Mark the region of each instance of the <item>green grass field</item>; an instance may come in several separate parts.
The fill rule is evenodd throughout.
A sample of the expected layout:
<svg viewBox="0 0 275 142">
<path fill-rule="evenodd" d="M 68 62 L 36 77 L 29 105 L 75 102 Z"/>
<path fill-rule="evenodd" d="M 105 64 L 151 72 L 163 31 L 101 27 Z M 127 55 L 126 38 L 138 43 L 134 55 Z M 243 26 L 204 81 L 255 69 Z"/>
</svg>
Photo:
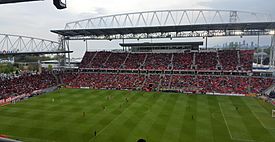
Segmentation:
<svg viewBox="0 0 275 142">
<path fill-rule="evenodd" d="M 84 142 L 136 142 L 139 138 L 143 138 L 150 142 L 191 142 L 195 141 L 202 142 L 231 142 L 275 142 L 275 119 L 271 117 L 272 106 L 255 98 L 249 97 L 240 97 L 218 96 L 194 95 L 190 96 L 181 94 L 136 92 L 101 90 L 70 89 L 62 89 L 55 92 L 40 96 L 15 104 L 0 107 L 0 134 L 4 134 L 20 140 L 37 142 L 41 141 Z M 93 136 L 96 130 L 97 136 Z"/>
</svg>

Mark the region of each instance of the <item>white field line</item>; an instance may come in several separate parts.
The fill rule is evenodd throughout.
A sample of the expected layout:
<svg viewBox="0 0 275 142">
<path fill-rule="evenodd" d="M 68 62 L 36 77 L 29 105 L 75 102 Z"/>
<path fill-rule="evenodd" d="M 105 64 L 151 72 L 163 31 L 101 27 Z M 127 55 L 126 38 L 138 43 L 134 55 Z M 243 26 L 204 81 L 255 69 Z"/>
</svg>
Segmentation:
<svg viewBox="0 0 275 142">
<path fill-rule="evenodd" d="M 258 118 L 258 117 L 253 110 L 250 109 L 252 113 L 255 117 L 261 124 L 265 129 L 275 130 L 275 128 L 270 128 L 265 126 L 265 124 L 261 121 L 262 120 Z"/>
<path fill-rule="evenodd" d="M 15 138 L 19 138 L 19 141 L 23 140 L 26 140 L 36 142 L 54 142 L 56 141 L 45 140 L 37 138 L 33 138 L 21 137 L 16 137 L 15 135 Z M 20 139 L 21 139 L 22 140 L 20 140 Z"/>
<path fill-rule="evenodd" d="M 220 109 L 224 120 L 227 128 L 230 136 L 232 140 L 244 141 L 251 142 L 256 140 L 254 140 L 246 139 L 234 138 L 232 135 L 227 122 L 225 118 L 225 116 L 222 110 L 220 103 L 219 104 L 218 102 L 219 106 Z"/>
<path fill-rule="evenodd" d="M 128 107 L 127 108 L 122 111 L 124 112 L 122 112 L 115 118 L 107 125 L 102 129 L 99 131 L 95 137 L 92 137 L 89 141 L 90 142 L 94 140 L 95 138 L 96 140 L 96 137 L 97 137 L 106 129 L 112 124 L 112 122 L 116 121 L 121 115 L 122 117 L 122 115 L 125 111 L 129 109 L 130 106 Z"/>
</svg>

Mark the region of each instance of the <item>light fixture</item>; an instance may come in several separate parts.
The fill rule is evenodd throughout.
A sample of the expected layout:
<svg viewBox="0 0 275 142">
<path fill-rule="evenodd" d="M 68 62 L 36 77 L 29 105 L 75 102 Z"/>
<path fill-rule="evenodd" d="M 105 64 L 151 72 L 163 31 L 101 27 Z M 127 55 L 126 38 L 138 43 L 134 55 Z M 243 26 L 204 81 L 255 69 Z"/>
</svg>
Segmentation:
<svg viewBox="0 0 275 142">
<path fill-rule="evenodd" d="M 238 35 L 242 35 L 244 33 L 241 31 L 236 31 L 235 34 Z"/>
<path fill-rule="evenodd" d="M 268 33 L 271 35 L 275 35 L 275 31 L 273 30 L 272 30 Z"/>
<path fill-rule="evenodd" d="M 53 0 L 53 4 L 55 5 L 57 9 L 63 9 L 67 7 L 66 4 L 66 0 Z"/>
</svg>

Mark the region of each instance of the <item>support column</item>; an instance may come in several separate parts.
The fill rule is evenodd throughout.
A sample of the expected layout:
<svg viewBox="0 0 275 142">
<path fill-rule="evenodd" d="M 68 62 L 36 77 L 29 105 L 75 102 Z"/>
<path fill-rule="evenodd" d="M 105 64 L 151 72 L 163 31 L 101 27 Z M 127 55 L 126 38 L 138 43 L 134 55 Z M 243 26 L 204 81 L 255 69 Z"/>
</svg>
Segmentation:
<svg viewBox="0 0 275 142">
<path fill-rule="evenodd" d="M 249 84 L 248 93 L 251 93 L 251 86 L 252 88 L 251 81 L 253 73 L 248 73 L 249 77 Z"/>
<path fill-rule="evenodd" d="M 86 48 L 86 53 L 88 50 L 88 40 L 85 40 Z"/>
<path fill-rule="evenodd" d="M 260 36 L 258 32 L 258 36 L 257 39 L 258 37 L 257 42 L 257 47 L 259 50 L 260 46 Z"/>
<path fill-rule="evenodd" d="M 229 16 L 230 20 L 229 18 L 230 23 L 236 23 L 238 20 L 238 12 L 236 11 L 230 11 L 230 18 Z"/>
<path fill-rule="evenodd" d="M 275 56 L 275 34 L 272 35 L 270 50 L 270 67 L 273 68 L 274 68 Z"/>
<path fill-rule="evenodd" d="M 67 51 L 70 51 L 69 40 L 65 40 L 65 44 L 67 48 Z M 68 58 L 66 59 L 68 59 L 68 63 L 69 67 L 71 66 L 70 53 L 68 53 Z M 67 65 L 67 61 L 65 62 Z M 66 58 L 66 57 L 65 56 L 65 58 Z"/>
<path fill-rule="evenodd" d="M 66 53 L 61 53 L 58 60 L 59 60 L 59 67 L 64 67 L 66 63 Z M 66 51 L 65 47 L 65 43 L 64 36 L 59 36 L 59 44 L 60 42 L 59 49 L 62 51 Z"/>
<path fill-rule="evenodd" d="M 206 38 L 205 45 L 206 49 L 208 49 L 208 36 L 204 37 Z"/>
<path fill-rule="evenodd" d="M 125 42 L 123 37 L 122 42 L 124 45 Z M 125 47 L 123 46 L 123 51 L 125 51 Z"/>
</svg>

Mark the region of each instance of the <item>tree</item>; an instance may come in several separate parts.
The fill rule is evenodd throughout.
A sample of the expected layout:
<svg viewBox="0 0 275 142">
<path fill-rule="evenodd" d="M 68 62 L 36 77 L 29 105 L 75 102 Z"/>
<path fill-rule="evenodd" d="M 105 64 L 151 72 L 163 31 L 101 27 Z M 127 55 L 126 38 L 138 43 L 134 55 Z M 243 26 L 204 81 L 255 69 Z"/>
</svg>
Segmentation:
<svg viewBox="0 0 275 142">
<path fill-rule="evenodd" d="M 53 66 L 52 65 L 48 65 L 48 70 L 51 71 L 53 70 Z"/>
<path fill-rule="evenodd" d="M 0 73 L 11 73 L 17 70 L 17 69 L 13 64 L 9 63 L 4 63 L 6 64 L 0 64 Z"/>
</svg>

